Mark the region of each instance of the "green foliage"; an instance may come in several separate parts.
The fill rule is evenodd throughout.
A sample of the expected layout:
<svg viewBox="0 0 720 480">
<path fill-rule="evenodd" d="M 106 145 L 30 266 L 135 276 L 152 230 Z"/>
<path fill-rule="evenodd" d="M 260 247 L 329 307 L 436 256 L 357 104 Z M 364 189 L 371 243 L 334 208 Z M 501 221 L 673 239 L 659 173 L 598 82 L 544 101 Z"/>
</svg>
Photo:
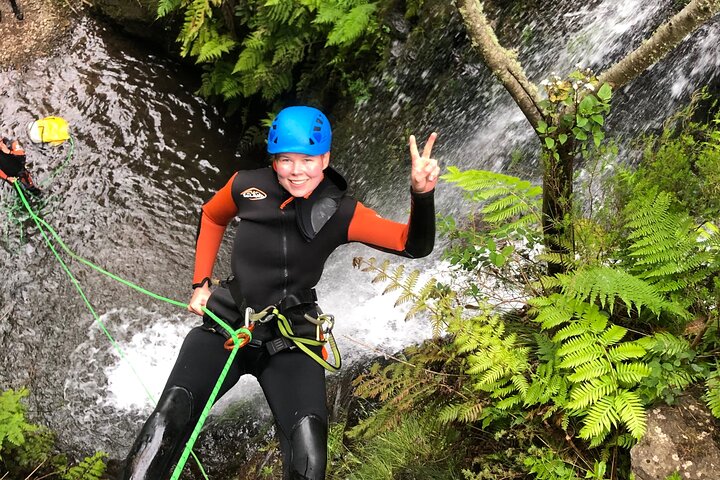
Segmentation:
<svg viewBox="0 0 720 480">
<path fill-rule="evenodd" d="M 713 252 L 707 251 L 702 243 L 698 242 L 698 231 L 692 220 L 687 214 L 670 212 L 670 195 L 664 192 L 656 195 L 648 194 L 630 202 L 626 210 L 628 217 L 627 227 L 632 230 L 627 239 L 632 242 L 628 247 L 628 257 L 624 262 L 632 264 L 631 270 L 639 277 L 649 282 L 660 291 L 665 292 L 687 291 L 691 287 L 705 280 L 711 273 L 708 267 L 714 256 Z"/>
<path fill-rule="evenodd" d="M 531 228 L 540 224 L 540 215 L 542 188 L 518 178 L 488 171 L 470 170 L 462 172 L 455 167 L 449 165 L 447 174 L 443 175 L 442 179 L 455 184 L 470 194 L 472 200 L 480 205 L 479 211 L 483 216 L 483 220 L 491 226 L 493 235 L 501 235 L 507 232 L 517 232 L 525 235 Z"/>
<path fill-rule="evenodd" d="M 106 465 L 105 467 L 104 459 L 108 456 L 103 452 L 97 452 L 91 457 L 87 457 L 79 464 L 71 468 L 61 476 L 63 480 L 100 480 L 105 471 Z"/>
<path fill-rule="evenodd" d="M 0 393 L 0 478 L 22 478 L 29 480 L 57 476 L 63 480 L 100 480 L 105 470 L 104 460 L 107 454 L 99 452 L 73 467 L 68 467 L 65 456 L 54 453 L 54 436 L 48 429 L 28 423 L 25 415 L 26 409 L 21 400 L 29 394 L 25 388 L 17 391 L 11 389 Z"/>
<path fill-rule="evenodd" d="M 487 434 L 509 431 L 530 438 L 505 450 L 479 451 L 462 474 L 469 480 L 499 477 L 518 478 L 517 468 L 521 460 L 526 474 L 539 478 L 593 478 L 629 474 L 627 463 L 615 464 L 646 432 L 646 408 L 660 401 L 671 402 L 693 385 L 705 383 L 704 398 L 715 415 L 720 416 L 720 370 L 707 359 L 716 358 L 719 346 L 717 330 L 720 295 L 720 231 L 714 222 L 704 221 L 700 229 L 679 198 L 646 181 L 658 176 L 648 165 L 630 173 L 619 168 L 615 178 L 600 181 L 597 186 L 609 187 L 603 194 L 603 204 L 570 213 L 566 227 L 576 234 L 562 257 L 541 251 L 540 189 L 520 179 L 488 172 L 450 170 L 443 178 L 463 188 L 472 203 L 468 219 L 444 218 L 441 230 L 450 240 L 444 253 L 451 266 L 441 281 L 418 282 L 418 273 L 374 261 L 357 260 L 356 266 L 375 273 L 374 281 L 387 282 L 386 292 L 400 292 L 398 303 L 408 307 L 414 316 L 428 316 L 439 339 L 408 350 L 388 365 L 377 365 L 357 380 L 357 394 L 379 403 L 351 434 L 370 439 L 401 424 L 410 412 L 434 412 L 442 424 L 468 435 L 473 442 L 487 446 Z M 585 101 L 583 116 L 610 99 L 608 89 L 598 89 L 597 102 Z M 564 261 L 567 271 L 547 276 L 543 261 Z M 577 86 L 568 85 L 564 105 L 579 108 L 583 100 L 575 101 Z M 587 156 L 612 154 L 612 149 L 577 147 Z M 480 463 L 493 457 L 503 463 L 493 472 Z M 609 458 L 621 473 L 607 471 Z M 709 180 L 707 174 L 699 184 L 705 189 Z M 707 128 L 704 142 L 714 140 Z M 603 121 L 591 116 L 586 125 Z"/>
<path fill-rule="evenodd" d="M 554 75 L 541 83 L 545 88 L 548 97 L 540 103 L 544 119 L 539 123 L 537 129 L 543 149 L 549 161 L 561 161 L 560 149 L 569 147 L 571 158 L 578 153 L 587 154 L 589 141 L 598 148 L 605 137 L 603 129 L 605 116 L 610 112 L 611 88 L 608 84 L 599 85 L 597 77 L 588 69 L 572 71 L 566 80 Z"/>
<path fill-rule="evenodd" d="M 688 211 L 691 217 L 697 220 L 714 220 L 720 218 L 720 110 L 716 100 L 712 100 L 706 89 L 702 89 L 694 95 L 690 104 L 666 120 L 662 133 L 642 136 L 637 145 L 643 150 L 642 160 L 632 179 L 637 183 L 638 190 L 647 190 L 656 189 L 667 193 L 670 197 L 670 211 Z M 701 122 L 692 119 L 698 116 L 698 110 L 702 104 L 709 104 L 709 111 L 716 111 L 711 117 Z"/>
<path fill-rule="evenodd" d="M 348 433 L 349 437 L 367 439 L 374 437 L 377 433 L 394 428 L 402 423 L 404 416 L 417 410 L 418 405 L 422 405 L 425 410 L 443 401 L 446 395 L 441 395 L 440 391 L 451 392 L 455 390 L 459 376 L 455 371 L 457 367 L 448 361 L 448 353 L 445 347 L 440 347 L 431 342 L 427 342 L 422 345 L 408 349 L 406 354 L 412 356 L 414 364 L 403 363 L 402 358 L 396 357 L 396 361 L 384 366 L 376 364 L 367 372 L 357 377 L 354 382 L 355 394 L 367 398 L 373 398 L 382 403 L 381 407 L 370 416 L 364 419 Z"/>
<path fill-rule="evenodd" d="M 371 68 L 379 63 L 387 37 L 378 22 L 378 3 L 367 0 L 331 0 L 327 1 L 307 0 L 252 0 L 238 4 L 230 16 L 227 7 L 221 0 L 161 0 L 158 5 L 158 16 L 164 16 L 177 12 L 183 16 L 183 23 L 178 38 L 183 56 L 190 56 L 205 66 L 200 93 L 206 96 L 219 96 L 226 100 L 256 96 L 272 102 L 291 89 L 321 91 L 334 82 L 347 92 L 358 92 L 362 90 L 359 82 L 363 82 Z"/>
<path fill-rule="evenodd" d="M 528 469 L 528 473 L 533 474 L 537 480 L 580 480 L 576 473 L 576 468 L 572 465 L 565 462 L 555 451 L 548 449 L 534 448 L 529 451 L 529 455 L 525 458 L 524 463 Z"/>
<path fill-rule="evenodd" d="M 499 280 L 506 281 L 505 275 L 523 274 L 516 270 L 512 272 L 508 270 L 508 265 L 518 258 L 528 258 L 536 243 L 540 242 L 541 204 L 542 188 L 515 177 L 487 171 L 471 170 L 461 172 L 457 168 L 450 166 L 447 173 L 441 177 L 445 180 L 454 183 L 467 192 L 470 199 L 478 205 L 477 211 L 472 213 L 466 225 L 460 227 L 453 218 L 444 218 L 439 228 L 452 242 L 450 247 L 445 250 L 444 256 L 450 263 L 468 271 L 476 271 L 481 268 L 490 270 L 496 273 Z"/>
<path fill-rule="evenodd" d="M 0 394 L 0 461 L 5 462 L 11 461 L 20 467 L 30 467 L 33 463 L 37 464 L 48 458 L 46 436 L 41 434 L 42 429 L 35 425 L 28 423 L 25 417 L 25 407 L 20 401 L 29 394 L 25 388 L 17 391 L 11 389 Z"/>
<path fill-rule="evenodd" d="M 704 399 L 715 417 L 720 418 L 720 369 L 716 366 L 715 370 L 708 376 L 706 383 L 706 391 Z"/>
<path fill-rule="evenodd" d="M 463 453 L 457 449 L 457 440 L 452 431 L 441 425 L 430 416 L 422 416 L 414 414 L 407 417 L 392 429 L 363 441 L 362 448 L 355 452 L 345 451 L 342 456 L 343 464 L 332 466 L 329 478 L 339 478 L 351 480 L 381 480 L 406 478 L 411 479 L 461 479 L 459 465 Z"/>
</svg>

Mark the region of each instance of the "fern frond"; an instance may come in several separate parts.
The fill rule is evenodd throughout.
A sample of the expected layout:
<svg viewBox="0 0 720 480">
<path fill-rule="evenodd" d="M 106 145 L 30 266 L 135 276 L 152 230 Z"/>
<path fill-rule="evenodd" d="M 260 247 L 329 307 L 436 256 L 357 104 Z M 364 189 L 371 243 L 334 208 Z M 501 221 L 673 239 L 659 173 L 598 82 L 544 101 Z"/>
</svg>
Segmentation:
<svg viewBox="0 0 720 480">
<path fill-rule="evenodd" d="M 589 440 L 598 437 L 604 438 L 612 428 L 616 426 L 619 420 L 615 405 L 615 397 L 611 396 L 607 396 L 592 405 L 583 419 L 583 426 L 579 432 L 579 436 L 584 439 Z"/>
<path fill-rule="evenodd" d="M 338 3 L 330 2 L 319 2 L 317 11 L 313 23 L 318 24 L 336 24 L 345 12 Z"/>
<path fill-rule="evenodd" d="M 157 16 L 162 17 L 176 10 L 181 6 L 182 0 L 159 0 L 157 8 Z"/>
<path fill-rule="evenodd" d="M 672 357 L 678 356 L 682 353 L 689 351 L 690 345 L 688 341 L 681 337 L 678 337 L 668 332 L 657 332 L 651 336 L 645 337 L 636 341 L 647 350 L 658 355 L 666 355 Z"/>
<path fill-rule="evenodd" d="M 620 269 L 601 266 L 582 269 L 572 274 L 558 276 L 565 294 L 579 300 L 591 303 L 598 301 L 611 312 L 616 298 L 622 300 L 630 311 L 634 307 L 639 312 L 646 307 L 656 314 L 667 311 L 688 316 L 689 314 L 666 300 L 658 290 L 647 282 Z"/>
<path fill-rule="evenodd" d="M 618 325 L 612 325 L 597 338 L 600 344 L 606 347 L 613 345 L 617 343 L 624 338 L 627 332 L 627 329 Z"/>
<path fill-rule="evenodd" d="M 105 461 L 108 455 L 103 452 L 97 452 L 91 457 L 87 457 L 79 464 L 69 469 L 68 472 L 63 475 L 63 480 L 101 480 L 106 468 Z"/>
<path fill-rule="evenodd" d="M 182 56 L 187 56 L 194 41 L 205 24 L 205 19 L 212 16 L 211 6 L 208 0 L 194 0 L 186 7 L 184 23 L 178 38 L 182 42 L 181 53 Z"/>
<path fill-rule="evenodd" d="M 521 217 L 523 225 L 540 224 L 540 205 L 542 189 L 516 177 L 509 176 L 493 172 L 478 170 L 461 171 L 455 167 L 448 167 L 448 173 L 441 177 L 450 182 L 455 183 L 461 188 L 473 194 L 474 200 L 482 203 L 490 201 L 482 210 L 488 222 L 494 224 L 515 223 L 511 221 L 514 217 Z"/>
<path fill-rule="evenodd" d="M 213 41 L 205 42 L 202 46 L 196 60 L 196 63 L 203 63 L 217 60 L 224 54 L 230 52 L 237 43 L 230 37 L 226 35 L 223 35 Z"/>
<path fill-rule="evenodd" d="M 625 425 L 632 436 L 638 440 L 642 438 L 646 430 L 646 413 L 638 394 L 632 391 L 622 390 L 615 396 L 615 408 L 621 420 Z"/>
<path fill-rule="evenodd" d="M 574 369 L 580 366 L 591 362 L 603 356 L 606 351 L 599 345 L 594 343 L 585 349 L 572 352 L 574 353 L 569 354 L 557 365 L 562 368 Z"/>
<path fill-rule="evenodd" d="M 595 336 L 588 334 L 583 334 L 582 336 L 568 340 L 558 349 L 557 354 L 561 357 L 571 356 L 578 352 L 590 349 L 600 352 L 603 350 L 592 348 L 596 346 Z"/>
<path fill-rule="evenodd" d="M 337 20 L 327 39 L 326 46 L 331 46 L 335 45 L 344 46 L 349 46 L 372 26 L 373 19 L 373 15 L 377 8 L 377 4 L 373 3 L 359 4 L 353 8 L 346 14 Z"/>
<path fill-rule="evenodd" d="M 540 323 L 543 330 L 548 330 L 568 322 L 573 318 L 574 312 L 573 305 L 565 302 L 560 296 L 553 295 L 550 300 L 558 303 L 545 304 L 545 306 L 538 309 L 539 311 L 534 321 Z M 542 298 L 536 298 L 530 300 L 531 305 L 536 306 L 540 305 Z"/>
<path fill-rule="evenodd" d="M 632 385 L 639 383 L 642 379 L 651 375 L 652 369 L 647 364 L 640 362 L 634 362 L 629 364 L 621 363 L 616 365 L 616 371 L 618 382 L 625 384 Z"/>
<path fill-rule="evenodd" d="M 502 410 L 508 410 L 522 403 L 522 399 L 521 395 L 515 395 L 501 400 L 494 405 L 497 409 Z"/>
<path fill-rule="evenodd" d="M 572 374 L 568 376 L 568 380 L 574 383 L 578 383 L 583 382 L 609 374 L 612 370 L 612 366 L 610 362 L 605 359 L 596 359 L 580 367 Z"/>
<path fill-rule="evenodd" d="M 570 396 L 571 400 L 566 404 L 566 408 L 573 410 L 580 410 L 596 403 L 604 397 L 607 397 L 617 391 L 618 387 L 615 381 L 609 376 L 605 376 L 600 378 L 591 380 L 581 384 L 577 384 L 571 389 Z"/>
<path fill-rule="evenodd" d="M 636 342 L 627 342 L 613 347 L 607 351 L 608 357 L 614 362 L 619 362 L 625 360 L 638 358 L 642 358 L 647 352 L 641 345 Z"/>
<path fill-rule="evenodd" d="M 633 260 L 632 273 L 654 285 L 661 291 L 668 292 L 684 289 L 706 277 L 703 273 L 704 266 L 711 258 L 710 252 L 703 250 L 699 241 L 697 230 L 692 219 L 686 214 L 677 214 L 670 211 L 670 197 L 665 191 L 656 195 L 652 194 L 637 199 L 629 204 L 626 209 L 629 220 L 627 224 L 631 231 L 628 237 L 632 242 L 628 249 Z"/>
<path fill-rule="evenodd" d="M 703 397 L 715 418 L 720 418 L 720 370 L 716 370 L 711 373 L 706 381 L 706 391 Z"/>
</svg>

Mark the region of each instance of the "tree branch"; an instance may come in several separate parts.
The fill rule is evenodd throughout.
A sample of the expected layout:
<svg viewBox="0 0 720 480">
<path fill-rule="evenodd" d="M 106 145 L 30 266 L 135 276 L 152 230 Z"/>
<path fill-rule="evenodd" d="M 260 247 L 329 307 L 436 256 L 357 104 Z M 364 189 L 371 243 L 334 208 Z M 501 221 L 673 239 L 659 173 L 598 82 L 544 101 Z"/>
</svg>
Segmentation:
<svg viewBox="0 0 720 480">
<path fill-rule="evenodd" d="M 654 34 L 639 47 L 599 76 L 600 84 L 608 82 L 614 89 L 618 89 L 636 78 L 644 71 L 665 56 L 668 52 L 674 48 L 688 35 L 720 11 L 720 0 L 692 0 L 687 6 L 656 30 Z"/>
<path fill-rule="evenodd" d="M 500 45 L 495 34 L 486 17 L 478 0 L 458 0 L 459 10 L 463 18 L 472 44 L 480 53 L 484 62 L 498 78 L 517 104 L 534 129 L 543 118 L 541 111 L 537 106 L 540 101 L 537 88 L 533 83 L 529 81 L 522 67 L 516 58 L 516 54 L 506 49 Z"/>
</svg>

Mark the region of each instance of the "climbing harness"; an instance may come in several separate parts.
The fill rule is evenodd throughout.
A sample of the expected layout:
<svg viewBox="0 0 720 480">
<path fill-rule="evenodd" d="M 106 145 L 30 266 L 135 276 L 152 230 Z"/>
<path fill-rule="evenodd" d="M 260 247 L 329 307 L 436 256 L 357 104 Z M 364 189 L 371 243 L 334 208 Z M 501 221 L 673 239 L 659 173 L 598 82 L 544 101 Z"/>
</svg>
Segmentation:
<svg viewBox="0 0 720 480">
<path fill-rule="evenodd" d="M 77 279 L 61 256 L 53 243 L 52 238 L 62 250 L 72 258 L 101 273 L 123 284 L 151 297 L 182 308 L 187 309 L 187 304 L 156 294 L 118 276 L 79 256 L 68 247 L 54 229 L 32 209 L 20 186 L 15 181 L 14 185 L 23 205 L 39 230 L 45 242 L 56 258 L 80 295 L 95 321 L 123 360 L 129 364 L 131 370 L 153 404 L 157 402 L 131 363 L 110 333 L 100 318 L 85 294 Z M 243 326 L 235 330 L 209 310 L 203 307 L 203 311 L 233 338 L 234 346 L 189 439 L 172 475 L 171 480 L 178 479 L 190 455 L 192 455 L 205 479 L 209 479 L 198 458 L 192 450 L 195 442 L 233 362 L 238 351 L 244 344 L 236 337 L 243 335 L 252 340 L 252 331 Z"/>
<path fill-rule="evenodd" d="M 247 341 L 243 336 L 239 339 L 243 344 L 255 348 L 265 348 L 271 356 L 286 350 L 298 348 L 330 372 L 336 372 L 341 368 L 342 362 L 337 344 L 332 332 L 336 317 L 323 313 L 317 303 L 317 294 L 314 289 L 299 290 L 289 294 L 275 304 L 267 306 L 257 311 L 246 305 L 239 282 L 233 275 L 219 284 L 228 291 L 234 303 L 232 310 L 226 310 L 227 306 L 222 305 L 222 299 L 218 299 L 217 307 L 227 312 L 226 316 L 231 319 L 231 324 L 236 325 L 243 324 L 245 328 L 252 330 L 258 324 L 266 324 L 273 333 L 269 338 L 254 338 Z M 226 339 L 225 348 L 232 348 L 232 339 L 224 329 L 216 329 L 211 322 L 205 320 L 204 328 L 221 335 Z M 328 345 L 333 358 L 333 363 L 328 362 Z M 238 305 L 242 315 L 233 315 Z M 321 348 L 321 355 L 316 354 L 317 347 Z M 310 315 L 309 311 L 314 311 L 316 316 Z M 211 297 L 210 302 L 214 302 L 215 298 Z M 216 308 L 214 303 L 209 308 Z"/>
</svg>

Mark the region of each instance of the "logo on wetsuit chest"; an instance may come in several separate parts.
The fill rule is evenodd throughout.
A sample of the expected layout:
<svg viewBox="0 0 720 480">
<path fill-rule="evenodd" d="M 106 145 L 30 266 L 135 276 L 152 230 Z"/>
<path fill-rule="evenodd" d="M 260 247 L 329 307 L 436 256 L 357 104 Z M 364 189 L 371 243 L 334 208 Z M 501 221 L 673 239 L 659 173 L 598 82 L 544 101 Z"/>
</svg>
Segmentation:
<svg viewBox="0 0 720 480">
<path fill-rule="evenodd" d="M 241 192 L 241 196 L 250 200 L 261 200 L 266 198 L 267 194 L 261 190 L 255 187 L 251 187 Z"/>
</svg>

